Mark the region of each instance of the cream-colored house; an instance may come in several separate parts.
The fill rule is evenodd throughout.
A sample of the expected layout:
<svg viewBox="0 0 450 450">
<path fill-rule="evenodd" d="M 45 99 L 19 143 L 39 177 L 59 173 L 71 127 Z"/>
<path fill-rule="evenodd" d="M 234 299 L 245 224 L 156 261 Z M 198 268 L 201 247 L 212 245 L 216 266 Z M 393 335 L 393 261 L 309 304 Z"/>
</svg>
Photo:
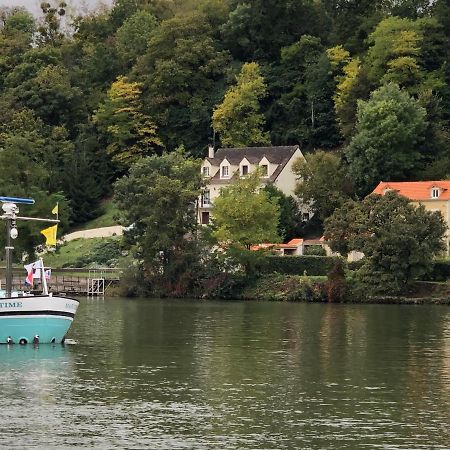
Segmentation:
<svg viewBox="0 0 450 450">
<path fill-rule="evenodd" d="M 439 211 L 443 217 L 447 224 L 447 232 L 445 238 L 447 249 L 447 255 L 450 255 L 450 180 L 443 180 L 439 181 L 400 182 L 380 182 L 372 193 L 383 195 L 387 192 L 394 191 L 410 200 L 413 204 L 417 205 L 421 204 L 429 211 Z"/>
<path fill-rule="evenodd" d="M 263 174 L 261 180 L 262 184 L 272 183 L 286 195 L 293 195 L 297 179 L 292 170 L 293 162 L 299 158 L 305 159 L 298 145 L 294 146 L 258 147 L 234 148 L 222 148 L 215 151 L 213 147 L 209 147 L 209 155 L 203 162 L 201 169 L 203 177 L 207 180 L 207 184 L 199 201 L 198 210 L 198 222 L 202 224 L 208 224 L 211 217 L 215 198 L 219 196 L 221 189 L 233 183 L 241 177 L 244 177 L 259 167 Z M 304 207 L 304 215 L 309 217 L 308 209 Z"/>
</svg>

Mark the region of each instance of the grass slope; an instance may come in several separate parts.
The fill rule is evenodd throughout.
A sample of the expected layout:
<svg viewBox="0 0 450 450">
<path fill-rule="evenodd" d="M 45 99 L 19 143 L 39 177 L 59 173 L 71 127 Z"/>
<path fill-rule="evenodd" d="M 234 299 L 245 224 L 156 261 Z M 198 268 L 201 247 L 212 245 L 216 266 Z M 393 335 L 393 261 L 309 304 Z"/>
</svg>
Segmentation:
<svg viewBox="0 0 450 450">
<path fill-rule="evenodd" d="M 83 224 L 79 225 L 71 231 L 79 231 L 111 226 L 118 225 L 118 224 L 114 217 L 118 212 L 117 208 L 113 203 L 111 199 L 103 201 L 102 206 L 103 214 L 96 218 Z"/>
<path fill-rule="evenodd" d="M 58 268 L 75 267 L 79 268 L 92 267 L 119 267 L 123 258 L 120 249 L 121 237 L 109 237 L 105 238 L 77 239 L 69 242 L 57 248 L 56 252 L 49 252 L 43 256 L 46 266 L 54 268 Z"/>
<path fill-rule="evenodd" d="M 117 267 L 126 266 L 121 250 L 121 237 L 111 237 L 82 239 L 82 238 L 70 241 L 61 246 L 59 246 L 55 252 L 50 252 L 44 255 L 45 265 L 54 268 L 68 268 Z M 96 218 L 77 227 L 70 231 L 79 231 L 111 226 L 117 225 L 117 221 L 114 218 L 118 211 L 111 200 L 107 200 L 102 203 L 103 214 Z"/>
</svg>

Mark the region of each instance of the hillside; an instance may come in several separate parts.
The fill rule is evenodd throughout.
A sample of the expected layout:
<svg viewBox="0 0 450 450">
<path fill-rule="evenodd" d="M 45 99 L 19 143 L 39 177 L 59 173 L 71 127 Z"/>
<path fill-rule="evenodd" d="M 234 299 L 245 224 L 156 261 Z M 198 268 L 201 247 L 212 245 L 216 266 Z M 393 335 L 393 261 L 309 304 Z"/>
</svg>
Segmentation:
<svg viewBox="0 0 450 450">
<path fill-rule="evenodd" d="M 53 268 L 75 267 L 79 268 L 92 267 L 120 267 L 128 252 L 122 249 L 120 233 L 116 230 L 117 224 L 114 219 L 114 215 L 117 211 L 111 201 L 109 200 L 103 202 L 102 206 L 103 212 L 100 216 L 82 225 L 75 228 L 66 236 L 70 237 L 63 244 L 59 244 L 56 251 L 46 253 L 44 257 L 46 265 Z M 78 234 L 87 236 L 74 239 L 71 237 Z M 105 237 L 90 237 L 93 236 L 103 235 Z M 115 231 L 112 236 L 110 230 Z"/>
</svg>

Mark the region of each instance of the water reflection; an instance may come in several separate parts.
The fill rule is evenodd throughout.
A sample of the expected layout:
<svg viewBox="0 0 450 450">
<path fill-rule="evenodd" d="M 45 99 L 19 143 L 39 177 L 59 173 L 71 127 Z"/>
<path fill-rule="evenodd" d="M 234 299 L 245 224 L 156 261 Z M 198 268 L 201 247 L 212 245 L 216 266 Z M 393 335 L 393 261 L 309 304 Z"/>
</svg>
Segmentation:
<svg viewBox="0 0 450 450">
<path fill-rule="evenodd" d="M 45 448 L 52 424 L 60 430 L 52 445 L 57 448 L 75 445 L 87 448 L 349 448 L 447 448 L 450 441 L 450 377 L 450 309 L 441 307 L 411 307 L 367 305 L 316 305 L 271 303 L 150 301 L 113 299 L 101 300 L 90 299 L 82 302 L 70 335 L 79 343 L 71 348 L 60 347 L 34 353 L 32 347 L 14 349 L 12 356 L 0 346 L 0 370 L 10 374 L 0 398 L 10 418 L 25 417 L 40 427 L 22 426 L 29 442 Z M 4 423 L 0 427 L 0 447 L 15 448 Z M 17 448 L 24 448 L 24 441 L 15 440 Z"/>
<path fill-rule="evenodd" d="M 61 422 L 60 409 L 66 407 L 67 403 L 68 386 L 72 383 L 74 378 L 72 356 L 69 348 L 59 345 L 22 346 L 18 345 L 0 345 L 1 399 L 2 408 L 0 424 L 0 442 L 2 448 L 23 448 L 36 442 L 51 442 L 51 437 L 55 432 L 55 428 Z"/>
</svg>

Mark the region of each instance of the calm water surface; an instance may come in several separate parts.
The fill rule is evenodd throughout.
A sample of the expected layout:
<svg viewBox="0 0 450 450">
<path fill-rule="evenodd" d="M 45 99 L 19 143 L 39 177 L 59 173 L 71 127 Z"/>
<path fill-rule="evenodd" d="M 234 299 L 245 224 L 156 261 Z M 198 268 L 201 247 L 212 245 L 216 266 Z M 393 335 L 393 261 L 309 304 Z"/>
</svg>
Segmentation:
<svg viewBox="0 0 450 450">
<path fill-rule="evenodd" d="M 70 335 L 79 344 L 62 346 L 42 345 L 38 348 L 0 346 L 0 449 L 42 448 L 59 449 L 75 447 L 96 449 L 131 448 L 151 449 L 326 448 L 440 449 L 450 447 L 450 308 L 437 306 L 323 305 L 225 302 L 218 303 L 111 299 L 83 300 Z"/>
</svg>

